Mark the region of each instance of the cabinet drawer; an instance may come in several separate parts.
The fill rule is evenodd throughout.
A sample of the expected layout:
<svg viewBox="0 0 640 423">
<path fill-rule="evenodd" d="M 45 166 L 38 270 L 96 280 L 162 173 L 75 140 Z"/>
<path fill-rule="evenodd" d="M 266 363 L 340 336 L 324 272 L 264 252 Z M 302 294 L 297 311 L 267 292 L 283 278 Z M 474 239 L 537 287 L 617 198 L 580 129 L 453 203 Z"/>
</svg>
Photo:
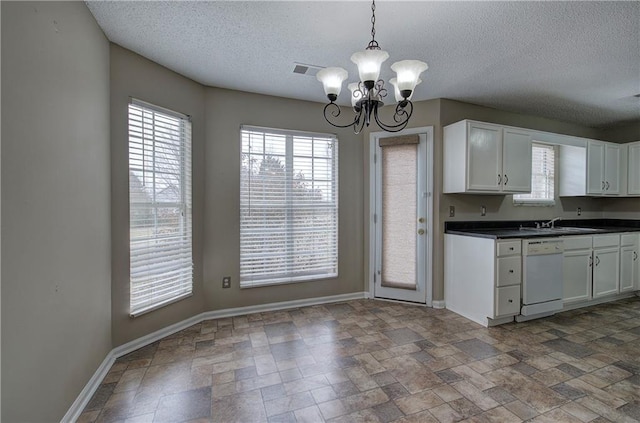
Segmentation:
<svg viewBox="0 0 640 423">
<path fill-rule="evenodd" d="M 521 241 L 519 240 L 517 241 L 502 241 L 497 243 L 497 255 L 498 257 L 510 255 L 521 255 Z"/>
<path fill-rule="evenodd" d="M 497 287 L 519 284 L 521 283 L 521 256 L 513 256 L 511 257 L 503 257 L 497 259 L 497 278 L 496 283 Z"/>
<path fill-rule="evenodd" d="M 621 235 L 621 246 L 633 246 L 637 245 L 638 241 L 638 233 L 628 233 L 630 234 L 625 234 Z"/>
<path fill-rule="evenodd" d="M 496 288 L 496 294 L 495 313 L 496 317 L 506 315 L 519 313 L 520 309 L 520 285 L 511 286 Z"/>
<path fill-rule="evenodd" d="M 618 247 L 620 242 L 620 235 L 616 234 L 611 235 L 603 235 L 593 236 L 593 248 L 608 247 Z"/>
<path fill-rule="evenodd" d="M 564 248 L 564 250 L 575 250 L 590 249 L 592 246 L 592 235 L 585 235 L 587 236 L 567 237 L 562 237 Z"/>
</svg>

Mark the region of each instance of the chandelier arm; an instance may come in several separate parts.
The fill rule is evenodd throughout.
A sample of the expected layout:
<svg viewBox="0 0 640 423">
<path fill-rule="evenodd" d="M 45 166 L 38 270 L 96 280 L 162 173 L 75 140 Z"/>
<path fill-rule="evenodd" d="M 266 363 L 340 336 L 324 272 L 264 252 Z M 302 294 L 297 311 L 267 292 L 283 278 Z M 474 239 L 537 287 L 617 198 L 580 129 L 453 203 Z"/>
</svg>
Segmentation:
<svg viewBox="0 0 640 423">
<path fill-rule="evenodd" d="M 383 98 L 387 96 L 387 90 L 384 85 L 385 84 L 384 80 L 380 79 L 376 82 L 374 89 L 375 95 L 382 99 Z"/>
<path fill-rule="evenodd" d="M 374 117 L 377 124 L 384 130 L 388 132 L 398 132 L 404 129 L 407 125 L 412 113 L 413 109 L 411 102 L 407 100 L 407 105 L 410 105 L 410 108 L 408 112 L 405 110 L 406 106 L 403 108 L 400 103 L 396 106 L 396 111 L 394 115 L 394 120 L 399 123 L 392 125 L 386 124 L 381 121 L 379 117 L 377 107 L 374 111 Z M 404 120 L 400 120 L 399 116 L 405 116 Z"/>
<path fill-rule="evenodd" d="M 413 103 L 409 100 L 403 100 L 396 105 L 396 110 L 394 116 L 394 121 L 398 122 L 402 122 L 402 116 L 406 116 L 406 122 L 411 118 L 413 111 Z"/>
<path fill-rule="evenodd" d="M 341 113 L 340 107 L 336 103 L 331 102 L 326 104 L 323 111 L 324 117 L 326 121 L 330 124 L 335 127 L 342 128 L 347 128 L 353 126 L 354 128 L 358 121 L 362 113 L 362 111 L 356 114 L 356 116 L 352 122 L 345 125 L 342 125 L 334 123 L 329 119 L 329 115 L 337 118 Z M 333 106 L 335 110 L 329 111 L 329 106 Z"/>
<path fill-rule="evenodd" d="M 365 119 L 363 118 L 359 119 L 358 120 L 354 123 L 353 128 L 354 134 L 358 135 L 361 132 L 365 125 Z M 360 118 L 362 115 L 362 113 L 361 113 L 357 116 Z"/>
</svg>

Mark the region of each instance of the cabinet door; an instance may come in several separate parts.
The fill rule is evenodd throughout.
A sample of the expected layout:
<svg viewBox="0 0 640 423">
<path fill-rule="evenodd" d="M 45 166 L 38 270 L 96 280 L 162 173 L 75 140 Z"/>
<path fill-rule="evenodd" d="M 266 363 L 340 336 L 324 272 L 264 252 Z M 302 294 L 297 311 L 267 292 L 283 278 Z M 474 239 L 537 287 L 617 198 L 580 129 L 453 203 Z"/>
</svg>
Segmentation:
<svg viewBox="0 0 640 423">
<path fill-rule="evenodd" d="M 591 298 L 592 279 L 592 254 L 591 249 L 585 250 L 565 251 L 563 263 L 563 301 L 566 303 L 588 300 Z"/>
<path fill-rule="evenodd" d="M 618 195 L 620 192 L 620 187 L 621 151 L 620 146 L 606 143 L 605 146 L 604 177 L 605 187 L 604 194 L 611 195 Z"/>
<path fill-rule="evenodd" d="M 602 249 L 594 249 L 593 254 L 593 298 L 619 293 L 619 266 L 620 248 L 604 248 Z"/>
<path fill-rule="evenodd" d="M 509 129 L 505 129 L 503 133 L 503 156 L 502 160 L 503 168 L 502 186 L 503 192 L 514 193 L 531 193 L 532 139 L 530 133 Z"/>
<path fill-rule="evenodd" d="M 628 146 L 628 194 L 633 195 L 640 195 L 640 143 L 633 143 Z"/>
<path fill-rule="evenodd" d="M 604 174 L 604 143 L 590 141 L 588 144 L 587 155 L 587 194 L 602 194 L 605 187 Z"/>
<path fill-rule="evenodd" d="M 470 123 L 468 137 L 468 162 L 467 187 L 469 191 L 500 191 L 502 175 L 501 169 L 502 161 L 502 129 L 498 126 L 474 123 Z"/>
<path fill-rule="evenodd" d="M 621 247 L 620 252 L 620 293 L 637 289 L 638 271 L 638 255 L 636 246 L 628 246 L 626 247 Z"/>
</svg>

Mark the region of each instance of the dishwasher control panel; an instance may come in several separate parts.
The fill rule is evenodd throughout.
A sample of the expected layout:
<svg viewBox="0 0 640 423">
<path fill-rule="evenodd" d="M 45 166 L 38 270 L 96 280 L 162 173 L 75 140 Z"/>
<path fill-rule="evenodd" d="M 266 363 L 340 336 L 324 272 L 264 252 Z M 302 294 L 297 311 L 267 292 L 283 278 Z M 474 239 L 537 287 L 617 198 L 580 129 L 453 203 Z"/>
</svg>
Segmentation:
<svg viewBox="0 0 640 423">
<path fill-rule="evenodd" d="M 532 239 L 528 240 L 523 240 L 523 256 L 531 255 L 535 255 L 558 254 L 564 251 L 563 241 L 559 239 L 541 239 L 537 240 Z"/>
</svg>

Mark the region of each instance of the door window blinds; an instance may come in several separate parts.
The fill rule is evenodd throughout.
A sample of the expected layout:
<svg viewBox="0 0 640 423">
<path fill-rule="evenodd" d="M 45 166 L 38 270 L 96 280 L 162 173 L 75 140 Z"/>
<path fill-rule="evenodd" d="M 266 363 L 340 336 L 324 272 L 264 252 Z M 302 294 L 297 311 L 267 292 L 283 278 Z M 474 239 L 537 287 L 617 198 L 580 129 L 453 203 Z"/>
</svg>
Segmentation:
<svg viewBox="0 0 640 423">
<path fill-rule="evenodd" d="M 513 198 L 514 203 L 537 205 L 547 205 L 551 206 L 555 204 L 554 196 L 555 176 L 555 149 L 553 145 L 533 143 L 532 148 L 532 158 L 531 193 L 514 195 Z"/>
<path fill-rule="evenodd" d="M 240 227 L 240 287 L 249 287 L 321 279 L 338 276 L 338 156 L 337 139 L 331 135 L 268 129 L 244 126 L 241 130 Z"/>
<path fill-rule="evenodd" d="M 129 106 L 129 188 L 130 252 L 130 312 L 133 317 L 191 295 L 193 274 L 192 242 L 191 153 L 191 124 L 188 117 L 133 99 Z"/>
</svg>

